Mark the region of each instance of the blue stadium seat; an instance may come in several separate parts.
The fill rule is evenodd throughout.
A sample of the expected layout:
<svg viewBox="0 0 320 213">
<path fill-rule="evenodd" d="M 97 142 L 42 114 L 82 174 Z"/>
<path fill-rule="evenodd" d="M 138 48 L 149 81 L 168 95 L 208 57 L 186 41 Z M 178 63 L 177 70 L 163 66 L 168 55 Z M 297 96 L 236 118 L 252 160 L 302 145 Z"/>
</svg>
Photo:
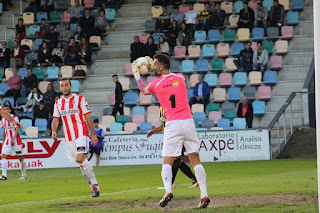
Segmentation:
<svg viewBox="0 0 320 213">
<path fill-rule="evenodd" d="M 243 90 L 243 93 L 246 98 L 250 100 L 254 100 L 255 99 L 255 95 L 256 91 L 254 87 L 250 86 L 246 86 Z"/>
<path fill-rule="evenodd" d="M 77 23 L 73 23 L 71 24 L 70 25 L 70 31 L 74 32 L 73 33 L 77 32 L 78 23 L 77 25 Z"/>
<path fill-rule="evenodd" d="M 228 129 L 230 126 L 230 120 L 228 119 L 219 119 L 217 123 L 217 127 L 220 127 L 224 129 Z"/>
<path fill-rule="evenodd" d="M 0 15 L 2 15 L 3 11 L 3 5 L 4 4 L 0 3 Z M 2 137 L 1 138 L 2 140 Z"/>
<path fill-rule="evenodd" d="M 0 138 L 2 141 L 3 137 L 3 130 L 5 129 L 1 128 L 0 129 Z M 1 12 L 0 14 L 2 14 L 2 9 L 1 9 L 0 13 Z M 0 3 L 1 4 L 1 8 L 2 7 L 2 3 Z"/>
<path fill-rule="evenodd" d="M 17 101 L 17 105 L 19 106 L 24 105 L 27 103 L 27 97 L 18 97 L 16 103 Z"/>
<path fill-rule="evenodd" d="M 37 118 L 35 121 L 35 126 L 38 127 L 38 131 L 41 132 L 46 132 L 47 130 L 47 119 L 41 118 Z"/>
<path fill-rule="evenodd" d="M 0 83 L 0 96 L 3 96 L 6 92 L 8 89 L 8 87 L 6 83 Z"/>
<path fill-rule="evenodd" d="M 30 65 L 32 64 L 32 61 L 37 61 L 38 59 L 38 53 L 34 52 L 31 52 L 26 54 L 27 60 L 27 64 Z"/>
<path fill-rule="evenodd" d="M 235 13 L 236 14 L 240 14 L 240 10 L 244 9 L 243 8 L 243 1 L 236 1 L 234 5 Z"/>
<path fill-rule="evenodd" d="M 134 92 L 129 92 L 125 93 L 125 105 L 130 106 L 138 105 L 137 104 L 137 94 Z"/>
<path fill-rule="evenodd" d="M 176 60 L 171 60 L 171 62 L 170 71 L 175 73 L 180 72 L 180 62 Z"/>
<path fill-rule="evenodd" d="M 115 9 L 107 8 L 105 10 L 105 16 L 108 21 L 114 21 L 115 19 Z"/>
<path fill-rule="evenodd" d="M 10 97 L 6 97 L 2 99 L 2 104 L 3 106 L 5 102 L 8 101 L 9 101 L 12 107 L 15 107 L 15 103 L 14 98 Z"/>
<path fill-rule="evenodd" d="M 23 67 L 19 69 L 19 75 L 23 81 L 24 78 L 26 74 L 27 76 L 27 68 L 25 67 Z"/>
<path fill-rule="evenodd" d="M 132 110 L 132 115 L 138 114 L 143 115 L 145 114 L 145 110 L 144 107 L 140 106 L 134 106 Z"/>
<path fill-rule="evenodd" d="M 277 80 L 277 72 L 275 71 L 266 71 L 264 74 L 264 84 L 268 85 L 272 85 L 276 84 Z"/>
<path fill-rule="evenodd" d="M 43 39 L 39 38 L 38 37 L 35 41 L 35 44 L 36 50 L 40 50 L 39 49 L 43 42 Z"/>
<path fill-rule="evenodd" d="M 228 93 L 229 99 L 227 100 L 232 101 L 240 101 L 240 95 L 241 93 L 240 88 L 229 88 Z"/>
<path fill-rule="evenodd" d="M 23 112 L 22 117 L 31 118 L 29 119 L 34 119 L 33 112 Z"/>
<path fill-rule="evenodd" d="M 237 129 L 245 129 L 246 127 L 246 119 L 244 118 L 234 118 L 233 122 L 233 126 Z"/>
<path fill-rule="evenodd" d="M 203 122 L 206 118 L 206 116 L 205 112 L 195 112 L 193 115 L 193 119 L 201 125 L 202 124 L 202 120 Z"/>
<path fill-rule="evenodd" d="M 242 43 L 238 43 L 236 42 L 231 45 L 232 52 L 232 56 L 238 56 L 240 55 L 240 51 L 244 49 L 244 44 Z"/>
<path fill-rule="evenodd" d="M 51 66 L 47 68 L 47 77 L 48 75 L 47 79 L 50 80 L 57 80 L 59 77 L 59 67 L 53 66 Z"/>
<path fill-rule="evenodd" d="M 27 127 L 32 126 L 32 119 L 21 119 L 20 122 L 24 127 L 23 130 L 21 127 L 20 130 L 20 134 L 24 134 Z"/>
<path fill-rule="evenodd" d="M 71 80 L 72 89 L 71 90 L 72 93 L 79 93 L 80 88 L 80 84 L 79 80 Z"/>
<path fill-rule="evenodd" d="M 141 123 L 140 124 L 140 130 L 142 133 L 146 133 L 150 130 L 152 129 L 152 123 L 148 122 L 143 122 Z"/>
<path fill-rule="evenodd" d="M 296 11 L 300 11 L 303 10 L 304 6 L 304 0 L 292 0 L 291 2 L 292 6 L 292 10 Z"/>
<path fill-rule="evenodd" d="M 265 113 L 265 102 L 263 101 L 254 101 L 252 105 L 253 107 L 254 116 L 255 115 L 264 115 Z"/>
<path fill-rule="evenodd" d="M 109 107 L 107 107 L 103 109 L 103 115 L 112 115 L 113 108 Z"/>
<path fill-rule="evenodd" d="M 28 29 L 29 31 L 30 36 L 27 37 L 32 38 L 36 37 L 35 36 L 35 32 L 40 31 L 40 26 L 38 25 L 30 25 Z"/>
<path fill-rule="evenodd" d="M 209 130 L 206 128 L 196 128 L 197 133 L 198 132 L 205 131 Z"/>
<path fill-rule="evenodd" d="M 198 60 L 197 60 L 196 64 L 197 68 L 197 72 L 208 72 L 208 60 L 202 59 Z"/>
<path fill-rule="evenodd" d="M 264 38 L 264 28 L 253 28 L 252 31 L 252 38 L 253 36 L 252 40 L 254 41 L 263 40 Z"/>
<path fill-rule="evenodd" d="M 193 89 L 188 89 L 187 92 L 188 100 L 189 102 L 192 96 L 193 98 Z"/>
<path fill-rule="evenodd" d="M 48 20 L 48 16 L 47 12 L 37 12 L 36 17 L 37 23 L 40 24 L 41 23 L 41 19 L 44 19 L 42 18 L 46 19 L 46 22 Z"/>
<path fill-rule="evenodd" d="M 154 39 L 154 43 L 157 44 L 158 44 L 159 38 L 161 35 L 165 37 L 165 34 L 163 33 L 153 33 L 152 36 Z"/>
<path fill-rule="evenodd" d="M 287 18 L 287 25 L 295 25 L 299 23 L 299 12 L 294 11 L 290 11 L 286 14 Z"/>
<path fill-rule="evenodd" d="M 113 134 L 117 134 L 117 132 L 122 131 L 122 129 L 123 125 L 120 123 L 114 122 L 110 124 L 110 130 L 112 133 Z"/>
<path fill-rule="evenodd" d="M 151 20 L 146 20 L 145 23 L 145 32 L 154 32 L 156 31 L 155 27 L 156 21 L 155 19 L 149 19 Z"/>
<path fill-rule="evenodd" d="M 263 3 L 264 8 L 265 7 L 270 11 L 271 8 L 273 4 L 273 0 L 264 0 Z"/>
<path fill-rule="evenodd" d="M 213 126 L 214 128 L 214 121 L 213 120 L 205 119 L 207 120 L 203 120 L 201 125 L 203 129 L 204 128 L 211 129 Z"/>
<path fill-rule="evenodd" d="M 208 73 L 210 74 L 206 74 L 205 77 L 205 79 L 204 79 L 208 84 L 210 87 L 216 87 L 217 85 L 217 78 L 218 78 L 216 74 Z"/>
<path fill-rule="evenodd" d="M 247 79 L 247 74 L 244 72 L 236 72 L 234 75 L 234 79 L 236 87 L 237 86 L 244 86 L 248 83 L 246 83 Z"/>
<path fill-rule="evenodd" d="M 194 70 L 194 64 L 193 60 L 183 60 L 181 64 L 182 69 L 182 73 L 192 73 Z"/>
<path fill-rule="evenodd" d="M 215 29 L 210 30 L 208 32 L 208 36 L 209 42 L 216 43 L 220 42 L 220 31 Z"/>
<path fill-rule="evenodd" d="M 201 44 L 205 43 L 206 39 L 206 31 L 195 31 L 194 36 L 194 40 L 196 41 L 192 42 L 196 44 Z"/>
<path fill-rule="evenodd" d="M 205 44 L 204 46 L 203 44 L 202 51 L 202 57 L 206 58 L 210 58 L 214 57 L 215 53 L 215 49 L 214 45 L 210 44 Z"/>
</svg>

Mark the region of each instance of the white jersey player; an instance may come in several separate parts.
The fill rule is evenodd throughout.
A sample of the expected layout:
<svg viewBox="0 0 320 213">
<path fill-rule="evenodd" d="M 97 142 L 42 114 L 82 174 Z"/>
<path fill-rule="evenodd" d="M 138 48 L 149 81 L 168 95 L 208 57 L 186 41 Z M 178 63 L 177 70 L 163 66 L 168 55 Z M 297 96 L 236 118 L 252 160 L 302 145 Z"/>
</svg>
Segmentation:
<svg viewBox="0 0 320 213">
<path fill-rule="evenodd" d="M 9 114 L 11 110 L 10 106 L 4 105 L 6 106 L 1 107 L 0 112 L 5 112 L 10 116 L 8 120 L 8 116 L 2 116 L 2 122 L 4 131 L 3 135 L 2 152 L 2 175 L 0 179 L 1 180 L 7 180 L 7 176 L 8 162 L 7 158 L 11 155 L 17 155 L 18 159 L 19 159 L 22 173 L 22 175 L 20 179 L 22 180 L 26 179 L 26 164 L 23 157 L 22 151 L 22 147 L 23 145 L 21 140 L 19 130 L 20 132 L 19 121 L 19 120 L 17 116 Z M 13 118 L 14 122 L 10 119 Z"/>
<path fill-rule="evenodd" d="M 92 189 L 92 193 L 91 197 L 98 197 L 100 192 L 100 188 L 95 176 L 92 166 L 86 158 L 87 153 L 89 148 L 89 127 L 91 132 L 91 139 L 92 143 L 96 146 L 98 142 L 94 129 L 92 120 L 90 116 L 91 111 L 88 106 L 87 102 L 83 96 L 76 94 L 71 93 L 72 86 L 70 80 L 66 79 L 60 80 L 60 89 L 63 95 L 63 97 L 59 99 L 55 102 L 53 115 L 52 130 L 52 137 L 55 141 L 57 138 L 57 130 L 60 117 L 63 123 L 63 127 L 66 144 L 66 148 L 67 154 L 69 160 L 79 162 L 81 171 L 88 183 Z"/>
</svg>

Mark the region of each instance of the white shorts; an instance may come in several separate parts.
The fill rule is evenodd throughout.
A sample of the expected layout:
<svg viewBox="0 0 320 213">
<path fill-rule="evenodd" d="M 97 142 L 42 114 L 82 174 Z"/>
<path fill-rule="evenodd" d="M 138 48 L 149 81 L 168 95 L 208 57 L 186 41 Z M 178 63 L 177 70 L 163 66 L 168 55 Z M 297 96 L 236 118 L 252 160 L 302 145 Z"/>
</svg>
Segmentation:
<svg viewBox="0 0 320 213">
<path fill-rule="evenodd" d="M 72 141 L 66 142 L 66 146 L 67 156 L 69 160 L 69 161 L 73 162 L 77 160 L 76 155 L 82 153 L 87 153 L 89 149 L 89 137 L 85 136 L 80 136 L 80 137 Z M 84 147 L 84 149 L 78 149 L 78 147 Z"/>
<path fill-rule="evenodd" d="M 195 153 L 199 153 L 200 145 L 200 143 L 198 139 L 198 136 L 193 119 L 189 119 L 185 120 L 176 120 L 167 122 L 165 127 L 164 130 L 164 141 L 163 145 L 162 156 L 175 157 L 181 156 L 182 148 L 184 146 L 187 154 Z"/>
<path fill-rule="evenodd" d="M 8 155 L 12 155 L 10 156 L 15 155 L 20 156 L 24 155 L 22 153 L 22 149 L 23 145 L 14 145 L 14 146 L 3 144 L 2 149 L 2 154 Z"/>
</svg>

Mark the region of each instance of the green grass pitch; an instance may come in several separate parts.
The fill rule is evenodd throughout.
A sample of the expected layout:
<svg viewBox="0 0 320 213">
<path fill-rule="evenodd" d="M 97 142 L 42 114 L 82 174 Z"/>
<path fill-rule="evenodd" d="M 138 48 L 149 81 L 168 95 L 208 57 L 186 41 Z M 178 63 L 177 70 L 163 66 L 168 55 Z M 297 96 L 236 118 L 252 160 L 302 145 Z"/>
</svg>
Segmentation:
<svg viewBox="0 0 320 213">
<path fill-rule="evenodd" d="M 102 167 L 94 167 L 97 178 L 101 186 L 101 196 L 97 198 L 90 198 L 90 189 L 82 175 L 79 168 L 27 170 L 28 179 L 24 181 L 19 180 L 20 171 L 8 171 L 8 180 L 0 182 L 0 213 L 25 212 L 60 212 L 64 211 L 73 212 L 205 212 L 317 212 L 317 188 L 316 159 L 306 160 L 281 160 L 246 162 L 204 163 L 207 174 L 208 193 L 211 198 L 211 202 L 208 209 L 199 211 L 196 207 L 200 195 L 199 188 L 187 188 L 192 182 L 179 170 L 175 183 L 177 187 L 173 190 L 174 198 L 166 208 L 159 208 L 158 203 L 164 193 L 164 190 L 157 190 L 156 187 L 161 186 L 160 165 L 126 166 Z"/>
</svg>

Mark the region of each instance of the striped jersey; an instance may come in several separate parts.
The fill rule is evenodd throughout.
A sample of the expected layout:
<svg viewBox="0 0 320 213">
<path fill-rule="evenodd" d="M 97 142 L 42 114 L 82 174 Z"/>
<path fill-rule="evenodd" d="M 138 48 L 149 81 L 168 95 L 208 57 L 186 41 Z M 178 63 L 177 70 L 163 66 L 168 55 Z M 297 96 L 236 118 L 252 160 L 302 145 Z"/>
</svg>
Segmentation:
<svg viewBox="0 0 320 213">
<path fill-rule="evenodd" d="M 89 138 L 89 133 L 88 126 L 85 120 L 84 115 L 91 113 L 91 111 L 88 106 L 87 102 L 83 96 L 77 94 L 73 94 L 68 98 L 62 97 L 56 101 L 54 107 L 53 118 L 62 118 L 63 126 L 64 133 L 66 142 L 74 140 L 82 136 L 88 136 Z"/>
<path fill-rule="evenodd" d="M 164 112 L 161 106 L 160 105 L 159 112 L 159 116 L 163 129 L 165 128 L 166 120 Z"/>
<path fill-rule="evenodd" d="M 20 127 L 16 126 L 18 125 L 15 125 L 7 120 L 3 118 L 2 119 L 3 128 L 5 132 L 5 140 L 4 144 L 7 145 L 13 145 L 11 146 L 15 145 L 10 143 L 15 133 L 15 130 Z M 15 141 L 16 143 L 16 145 L 21 145 L 22 143 L 20 136 L 20 133 L 18 133 L 18 134 Z M 16 116 L 12 114 L 11 115 L 15 120 L 19 122 L 19 118 Z"/>
</svg>

